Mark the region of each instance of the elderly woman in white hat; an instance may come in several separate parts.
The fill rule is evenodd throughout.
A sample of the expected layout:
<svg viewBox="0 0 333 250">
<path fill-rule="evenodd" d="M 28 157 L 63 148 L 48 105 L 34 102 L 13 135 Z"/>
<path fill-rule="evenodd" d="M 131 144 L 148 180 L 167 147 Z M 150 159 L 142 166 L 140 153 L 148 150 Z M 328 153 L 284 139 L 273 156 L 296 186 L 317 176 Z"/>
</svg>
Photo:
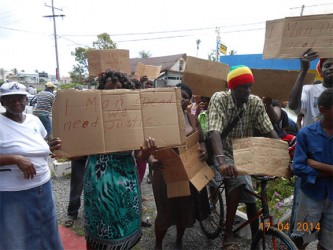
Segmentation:
<svg viewBox="0 0 333 250">
<path fill-rule="evenodd" d="M 24 113 L 28 100 L 25 86 L 16 82 L 9 82 L 0 86 L 0 99 L 1 105 L 5 108 L 5 112 L 0 114 L 0 249 L 63 249 L 59 234 L 56 214 L 50 179 L 51 176 L 47 160 L 50 153 L 49 147 L 45 139 L 47 133 L 42 123 L 36 116 Z"/>
</svg>

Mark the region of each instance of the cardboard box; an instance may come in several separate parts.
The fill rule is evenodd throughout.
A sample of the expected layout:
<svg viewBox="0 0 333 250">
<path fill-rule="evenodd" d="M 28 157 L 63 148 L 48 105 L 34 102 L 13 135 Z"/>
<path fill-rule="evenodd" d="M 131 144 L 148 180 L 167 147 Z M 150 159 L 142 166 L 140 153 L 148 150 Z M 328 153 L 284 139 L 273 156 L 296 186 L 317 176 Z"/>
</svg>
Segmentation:
<svg viewBox="0 0 333 250">
<path fill-rule="evenodd" d="M 159 77 L 162 66 L 160 66 L 146 65 L 140 62 L 138 62 L 136 66 L 135 75 L 138 78 L 136 79 L 140 79 L 143 76 L 147 76 L 149 80 L 154 80 L 158 77 Z"/>
<path fill-rule="evenodd" d="M 289 17 L 282 19 L 267 21 L 266 26 L 265 41 L 263 55 L 264 59 L 273 58 L 298 58 L 302 56 L 306 49 L 310 48 L 314 51 L 318 52 L 318 56 L 322 58 L 329 58 L 333 57 L 333 14 L 325 14 L 321 15 L 314 15 L 293 17 Z"/>
<path fill-rule="evenodd" d="M 89 72 L 89 76 L 97 76 L 101 73 L 109 69 L 116 71 L 120 71 L 129 74 L 131 73 L 130 65 L 129 52 L 128 50 L 110 49 L 101 50 L 99 49 L 89 49 L 87 52 L 87 56 Z"/>
<path fill-rule="evenodd" d="M 219 63 L 211 61 L 188 56 L 186 60 L 186 65 L 182 80 L 184 83 L 191 87 L 193 94 L 203 96 L 210 97 L 216 92 L 222 91 L 226 89 L 227 85 L 227 76 L 229 71 L 229 67 L 227 64 Z"/>
<path fill-rule="evenodd" d="M 167 194 L 169 198 L 185 196 L 190 196 L 190 181 L 198 191 L 202 190 L 214 176 L 214 171 L 204 162 L 199 159 L 199 153 L 198 132 L 197 132 L 187 138 L 187 142 L 186 147 L 180 148 L 179 149 L 180 154 L 179 155 L 172 149 L 164 149 L 157 151 L 154 155 L 156 159 L 162 161 L 164 167 L 163 172 L 164 179 L 167 184 Z"/>
<path fill-rule="evenodd" d="M 132 90 L 119 89 L 117 90 L 89 90 L 85 91 L 65 90 L 58 90 L 52 113 L 53 117 L 53 136 L 62 138 L 62 150 L 56 152 L 57 157 L 67 158 L 75 156 L 89 155 L 102 153 L 115 152 L 139 149 L 146 146 L 145 144 L 148 137 L 154 137 L 158 147 L 172 147 L 184 145 L 186 140 L 185 133 L 185 124 L 183 112 L 181 106 L 181 95 L 180 88 L 156 88 L 152 89 Z"/>
<path fill-rule="evenodd" d="M 243 175 L 247 174 L 252 175 L 257 175 L 287 177 L 291 177 L 291 172 L 289 167 L 290 159 L 288 148 L 288 143 L 281 140 L 259 137 L 248 137 L 250 138 L 235 139 L 233 142 L 233 150 L 234 164 L 237 168 L 239 175 Z"/>
<path fill-rule="evenodd" d="M 251 69 L 254 77 L 254 82 L 252 90 L 252 94 L 259 96 L 260 98 L 265 97 L 271 97 L 272 99 L 276 99 L 281 101 L 285 101 L 289 99 L 289 95 L 292 88 L 297 78 L 299 72 L 294 71 L 280 70 L 256 69 Z M 308 72 L 304 81 L 304 82 L 308 84 L 312 84 L 316 75 Z"/>
</svg>

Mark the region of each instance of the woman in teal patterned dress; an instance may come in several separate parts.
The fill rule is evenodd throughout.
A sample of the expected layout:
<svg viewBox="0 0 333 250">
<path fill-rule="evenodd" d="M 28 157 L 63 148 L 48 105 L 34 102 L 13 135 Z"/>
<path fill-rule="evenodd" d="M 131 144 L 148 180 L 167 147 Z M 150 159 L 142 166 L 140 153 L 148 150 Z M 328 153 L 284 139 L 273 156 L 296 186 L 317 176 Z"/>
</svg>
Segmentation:
<svg viewBox="0 0 333 250">
<path fill-rule="evenodd" d="M 85 222 L 85 230 L 88 249 L 129 249 L 138 242 L 141 236 L 141 197 L 136 165 L 132 152 L 128 152 L 114 153 L 110 154 L 89 156 L 87 163 L 87 168 L 85 176 L 84 189 Z"/>
<path fill-rule="evenodd" d="M 149 156 L 156 148 L 154 139 L 149 138 L 147 141 L 148 148 L 144 150 L 121 152 L 89 156 L 86 165 L 84 185 L 85 234 L 88 250 L 93 249 L 130 249 L 139 241 L 142 234 L 141 229 L 141 196 L 136 163 L 143 161 L 147 161 Z M 98 89 L 117 89 L 121 88 L 134 89 L 135 85 L 127 75 L 119 72 L 107 71 L 100 76 Z M 61 140 L 57 138 L 51 142 L 54 148 L 60 149 L 61 145 Z"/>
</svg>

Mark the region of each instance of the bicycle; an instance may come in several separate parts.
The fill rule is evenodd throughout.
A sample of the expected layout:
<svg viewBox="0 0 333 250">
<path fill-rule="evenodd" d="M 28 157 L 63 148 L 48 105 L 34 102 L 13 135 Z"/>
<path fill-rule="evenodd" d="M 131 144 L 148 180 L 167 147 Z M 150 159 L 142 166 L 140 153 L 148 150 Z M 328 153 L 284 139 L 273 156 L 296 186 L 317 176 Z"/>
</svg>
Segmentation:
<svg viewBox="0 0 333 250">
<path fill-rule="evenodd" d="M 260 218 L 260 228 L 252 240 L 251 249 L 285 249 L 296 250 L 297 248 L 293 241 L 281 230 L 274 225 L 272 217 L 270 214 L 267 201 L 267 184 L 269 180 L 275 179 L 275 177 L 263 176 L 264 177 L 256 176 L 253 177 L 260 180 L 261 192 L 259 195 L 249 190 L 246 191 L 260 200 L 263 208 L 258 212 L 254 218 L 251 218 L 233 229 L 233 233 L 235 234 L 256 219 Z M 221 234 L 224 227 L 224 209 L 222 195 L 225 189 L 225 183 L 223 180 L 219 186 L 215 181 L 211 181 L 207 187 L 209 202 L 209 207 L 211 208 L 209 216 L 206 220 L 200 222 L 201 229 L 207 238 L 213 239 L 219 236 L 223 241 Z"/>
</svg>

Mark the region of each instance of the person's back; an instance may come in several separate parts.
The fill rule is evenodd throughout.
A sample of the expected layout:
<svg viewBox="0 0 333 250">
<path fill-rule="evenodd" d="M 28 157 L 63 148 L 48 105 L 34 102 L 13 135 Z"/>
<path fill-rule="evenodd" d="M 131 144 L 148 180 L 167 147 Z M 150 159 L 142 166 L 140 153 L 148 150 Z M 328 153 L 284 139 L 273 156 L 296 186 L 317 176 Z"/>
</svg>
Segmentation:
<svg viewBox="0 0 333 250">
<path fill-rule="evenodd" d="M 52 119 L 51 121 L 52 113 L 52 107 L 55 100 L 55 96 L 53 93 L 53 91 L 55 87 L 52 82 L 49 82 L 45 84 L 45 90 L 40 92 L 36 96 L 31 102 L 32 105 L 36 104 L 34 109 L 33 112 L 34 115 L 38 116 L 47 131 L 47 139 L 49 140 L 51 136 L 52 132 Z"/>
<path fill-rule="evenodd" d="M 34 114 L 38 114 L 47 112 L 51 113 L 52 111 L 52 106 L 55 99 L 55 95 L 50 91 L 49 90 L 45 90 L 43 91 L 42 91 L 36 95 L 36 106 L 34 110 Z"/>
</svg>

